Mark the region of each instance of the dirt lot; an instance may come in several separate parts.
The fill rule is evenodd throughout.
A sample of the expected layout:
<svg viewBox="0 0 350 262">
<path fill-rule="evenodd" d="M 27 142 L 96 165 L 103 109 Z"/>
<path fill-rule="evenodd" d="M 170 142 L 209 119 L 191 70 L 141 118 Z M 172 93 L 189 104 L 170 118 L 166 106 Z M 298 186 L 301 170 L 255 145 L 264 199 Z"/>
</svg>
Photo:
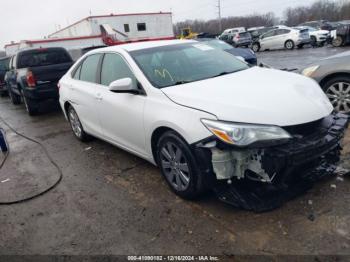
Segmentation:
<svg viewBox="0 0 350 262">
<path fill-rule="evenodd" d="M 183 201 L 169 191 L 157 168 L 140 159 L 99 140 L 95 140 L 87 144 L 81 143 L 74 138 L 66 121 L 57 109 L 36 117 L 29 117 L 22 106 L 13 106 L 7 98 L 0 98 L 0 115 L 19 131 L 42 142 L 64 173 L 62 182 L 53 190 L 40 197 L 24 203 L 8 206 L 0 205 L 0 254 L 177 254 L 301 254 L 350 254 L 350 178 L 337 178 L 319 183 L 308 193 L 286 204 L 281 208 L 272 212 L 257 214 L 236 209 L 219 202 L 213 194 L 209 194 L 199 201 L 191 202 Z M 44 168 L 50 165 L 38 146 L 17 136 L 6 128 L 12 149 L 9 161 L 0 174 L 1 181 L 9 176 L 12 168 L 19 168 L 16 164 L 30 169 L 33 176 L 46 178 L 38 180 L 37 189 L 58 175 L 54 168 Z M 260 60 L 278 67 L 300 67 L 321 57 L 330 55 L 346 49 L 321 48 L 301 50 L 290 52 L 285 51 L 265 52 L 258 55 Z M 350 169 L 350 130 L 346 138 L 346 145 L 343 164 Z M 21 188 L 14 188 L 10 191 L 19 195 L 23 193 Z M 6 190 L 7 183 L 1 183 L 0 190 Z"/>
</svg>

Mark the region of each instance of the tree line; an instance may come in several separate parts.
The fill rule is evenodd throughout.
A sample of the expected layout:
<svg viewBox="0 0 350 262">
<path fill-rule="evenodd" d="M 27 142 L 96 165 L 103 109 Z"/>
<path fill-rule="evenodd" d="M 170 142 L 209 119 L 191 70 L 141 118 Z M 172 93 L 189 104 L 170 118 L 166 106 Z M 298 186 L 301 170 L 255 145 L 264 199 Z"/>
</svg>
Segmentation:
<svg viewBox="0 0 350 262">
<path fill-rule="evenodd" d="M 234 27 L 244 27 L 271 26 L 277 24 L 284 24 L 290 26 L 294 26 L 307 21 L 318 20 L 327 20 L 331 21 L 350 20 L 350 0 L 344 0 L 333 1 L 327 0 L 319 0 L 308 6 L 300 6 L 292 8 L 287 8 L 284 12 L 284 18 L 281 20 L 272 12 L 264 14 L 254 14 L 246 16 L 234 16 L 222 18 L 222 29 Z M 190 27 L 195 32 L 206 32 L 212 34 L 220 34 L 220 24 L 218 19 L 208 20 L 209 21 L 201 20 L 188 20 L 174 24 L 174 30 L 176 34 L 180 34 L 182 28 Z"/>
</svg>

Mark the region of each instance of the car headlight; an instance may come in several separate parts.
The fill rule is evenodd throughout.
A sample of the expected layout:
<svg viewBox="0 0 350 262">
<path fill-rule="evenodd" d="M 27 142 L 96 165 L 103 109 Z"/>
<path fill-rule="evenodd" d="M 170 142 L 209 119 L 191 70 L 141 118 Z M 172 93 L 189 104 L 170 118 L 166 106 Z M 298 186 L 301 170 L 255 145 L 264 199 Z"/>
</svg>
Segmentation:
<svg viewBox="0 0 350 262">
<path fill-rule="evenodd" d="M 317 65 L 316 66 L 312 66 L 307 68 L 302 71 L 302 75 L 306 76 L 311 77 L 314 72 L 321 66 Z"/>
<path fill-rule="evenodd" d="M 212 120 L 205 119 L 201 119 L 201 121 L 206 127 L 210 131 L 218 138 L 224 142 L 234 145 L 242 147 L 247 146 L 256 142 L 268 141 L 277 140 L 290 139 L 291 135 L 283 129 L 277 126 L 262 125 L 246 124 L 242 124 L 234 123 Z"/>
</svg>

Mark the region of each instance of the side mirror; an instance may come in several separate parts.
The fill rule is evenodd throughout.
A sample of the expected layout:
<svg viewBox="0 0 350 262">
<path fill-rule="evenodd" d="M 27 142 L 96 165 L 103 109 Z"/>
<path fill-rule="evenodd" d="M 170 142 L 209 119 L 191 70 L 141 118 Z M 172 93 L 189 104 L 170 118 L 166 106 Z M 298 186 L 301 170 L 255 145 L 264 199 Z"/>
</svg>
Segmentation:
<svg viewBox="0 0 350 262">
<path fill-rule="evenodd" d="M 110 82 L 109 89 L 111 92 L 120 93 L 121 93 L 140 94 L 140 90 L 136 89 L 133 85 L 132 79 L 130 78 L 125 78 L 117 80 L 116 80 L 111 83 Z"/>
</svg>

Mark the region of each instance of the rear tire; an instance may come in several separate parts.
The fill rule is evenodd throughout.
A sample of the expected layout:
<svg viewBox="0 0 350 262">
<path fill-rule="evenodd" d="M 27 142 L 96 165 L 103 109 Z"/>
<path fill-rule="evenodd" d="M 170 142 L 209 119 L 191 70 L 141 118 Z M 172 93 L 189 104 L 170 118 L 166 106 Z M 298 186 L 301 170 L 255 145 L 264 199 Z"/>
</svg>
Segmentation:
<svg viewBox="0 0 350 262">
<path fill-rule="evenodd" d="M 295 46 L 294 42 L 291 40 L 289 40 L 285 42 L 285 48 L 288 50 L 293 50 Z"/>
<path fill-rule="evenodd" d="M 20 96 L 16 94 L 15 94 L 10 88 L 8 92 L 11 100 L 11 101 L 14 105 L 18 105 L 21 104 L 21 96 Z"/>
<path fill-rule="evenodd" d="M 83 142 L 87 142 L 91 140 L 92 138 L 90 135 L 85 132 L 78 116 L 75 110 L 72 106 L 69 106 L 67 110 L 67 114 L 73 133 L 77 139 Z"/>
<path fill-rule="evenodd" d="M 30 116 L 34 116 L 38 114 L 39 110 L 39 105 L 34 103 L 36 103 L 36 102 L 32 100 L 27 98 L 23 95 L 23 99 L 26 109 L 26 110 Z"/>
<path fill-rule="evenodd" d="M 260 50 L 260 44 L 258 43 L 253 43 L 252 46 L 252 50 L 255 52 L 259 52 Z"/>
<path fill-rule="evenodd" d="M 332 45 L 335 47 L 341 47 L 343 44 L 343 38 L 340 36 L 338 36 L 332 40 Z"/>
<path fill-rule="evenodd" d="M 184 199 L 192 199 L 196 198 L 206 190 L 208 182 L 204 175 L 200 172 L 194 156 L 188 144 L 176 133 L 172 131 L 168 131 L 162 135 L 158 141 L 156 150 L 157 162 L 161 170 L 161 172 L 167 183 L 174 193 Z"/>
</svg>

